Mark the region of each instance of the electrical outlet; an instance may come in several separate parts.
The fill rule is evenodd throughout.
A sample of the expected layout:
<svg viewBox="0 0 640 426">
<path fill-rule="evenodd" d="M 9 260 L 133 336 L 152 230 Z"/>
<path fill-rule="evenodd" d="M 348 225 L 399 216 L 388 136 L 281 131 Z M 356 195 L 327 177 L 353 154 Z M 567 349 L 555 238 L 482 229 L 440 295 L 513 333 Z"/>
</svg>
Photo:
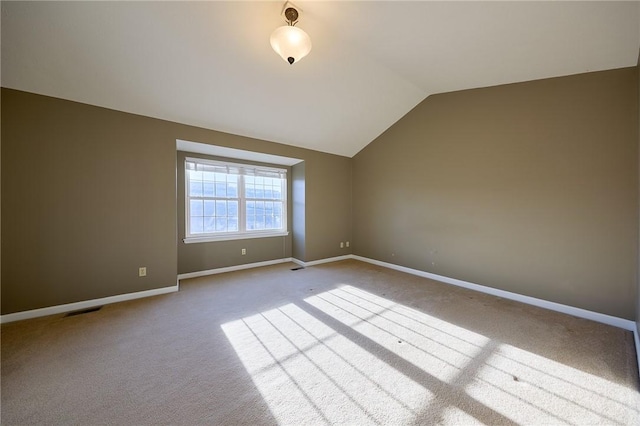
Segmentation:
<svg viewBox="0 0 640 426">
<path fill-rule="evenodd" d="M 344 242 L 340 242 L 340 248 L 344 248 Z"/>
<path fill-rule="evenodd" d="M 139 267 L 139 277 L 143 277 L 147 275 L 147 268 L 145 267 Z"/>
<path fill-rule="evenodd" d="M 246 248 L 243 248 L 241 251 L 242 256 L 243 255 L 246 255 Z"/>
<path fill-rule="evenodd" d="M 350 247 L 350 242 L 348 241 L 347 240 L 346 245 L 347 248 Z"/>
</svg>

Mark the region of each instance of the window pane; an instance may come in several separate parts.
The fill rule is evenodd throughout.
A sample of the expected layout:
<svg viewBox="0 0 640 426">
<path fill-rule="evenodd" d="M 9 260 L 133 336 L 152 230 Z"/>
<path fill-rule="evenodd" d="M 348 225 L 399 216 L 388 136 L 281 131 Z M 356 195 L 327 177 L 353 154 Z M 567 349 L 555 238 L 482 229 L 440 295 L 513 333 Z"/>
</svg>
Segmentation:
<svg viewBox="0 0 640 426">
<path fill-rule="evenodd" d="M 278 215 L 274 216 L 274 228 L 277 229 L 281 229 L 282 227 L 282 217 Z"/>
<path fill-rule="evenodd" d="M 189 172 L 189 179 L 192 180 L 202 180 L 203 178 L 203 173 L 199 171 L 195 171 L 191 170 Z"/>
<path fill-rule="evenodd" d="M 210 233 L 215 232 L 215 218 L 213 217 L 205 217 L 204 220 L 204 232 L 206 233 Z"/>
<path fill-rule="evenodd" d="M 260 185 L 261 186 L 256 185 L 255 194 L 255 198 L 264 198 L 265 196 L 264 187 Z"/>
<path fill-rule="evenodd" d="M 209 181 L 214 181 L 215 179 L 215 174 L 212 172 L 202 172 L 202 180 Z"/>
<path fill-rule="evenodd" d="M 249 216 L 255 215 L 255 201 L 247 201 L 246 206 L 246 211 L 247 215 L 251 215 Z"/>
<path fill-rule="evenodd" d="M 227 187 L 226 182 L 216 182 L 215 185 L 216 197 L 226 197 L 227 195 Z"/>
<path fill-rule="evenodd" d="M 255 193 L 256 194 L 254 185 L 248 184 L 246 184 L 245 187 L 245 196 L 248 198 L 254 198 L 256 197 Z"/>
<path fill-rule="evenodd" d="M 204 216 L 214 216 L 215 214 L 215 201 L 209 200 L 205 200 L 204 203 Z M 193 210 L 192 213 L 193 215 Z"/>
<path fill-rule="evenodd" d="M 260 230 L 264 229 L 265 223 L 265 217 L 261 215 L 256 215 L 258 216 L 248 216 L 247 219 L 247 230 Z"/>
<path fill-rule="evenodd" d="M 265 213 L 267 215 L 273 215 L 274 213 L 274 203 L 272 202 L 266 202 L 264 203 Z"/>
<path fill-rule="evenodd" d="M 236 218 L 229 218 L 228 221 L 228 230 L 232 232 L 237 231 L 238 231 L 238 219 Z"/>
<path fill-rule="evenodd" d="M 226 201 L 216 200 L 215 205 L 216 203 L 216 216 L 221 217 L 226 217 L 227 215 L 227 210 Z"/>
<path fill-rule="evenodd" d="M 255 183 L 258 184 L 263 185 L 264 183 L 264 178 L 259 176 L 255 177 Z"/>
<path fill-rule="evenodd" d="M 236 201 L 229 201 L 227 204 L 227 212 L 228 216 L 233 217 L 238 217 L 238 202 Z"/>
<path fill-rule="evenodd" d="M 202 233 L 203 231 L 203 218 L 199 216 L 195 217 L 190 217 L 190 233 L 193 234 Z"/>
<path fill-rule="evenodd" d="M 275 204 L 274 202 L 274 207 L 273 211 L 275 215 L 281 215 L 282 213 L 282 203 L 278 202 L 276 202 Z"/>
<path fill-rule="evenodd" d="M 265 187 L 265 198 L 269 199 L 273 199 L 274 198 L 273 187 L 269 186 L 267 187 Z"/>
<path fill-rule="evenodd" d="M 256 229 L 255 224 L 255 216 L 253 215 L 248 215 L 246 218 L 246 229 L 249 230 L 254 230 Z"/>
<path fill-rule="evenodd" d="M 254 177 L 255 176 L 245 176 L 244 181 L 245 179 L 245 183 L 249 184 L 253 184 L 255 180 Z"/>
<path fill-rule="evenodd" d="M 223 173 L 215 173 L 215 178 L 216 182 L 226 182 L 226 180 L 227 174 Z"/>
<path fill-rule="evenodd" d="M 267 215 L 265 217 L 265 228 L 268 229 L 274 229 L 274 223 L 273 216 Z"/>
<path fill-rule="evenodd" d="M 226 231 L 227 229 L 227 219 L 225 218 L 216 217 L 216 231 Z"/>
<path fill-rule="evenodd" d="M 264 201 L 256 201 L 255 204 L 255 212 L 256 216 L 260 215 L 264 215 Z"/>
<path fill-rule="evenodd" d="M 203 214 L 203 202 L 200 200 L 190 200 L 190 215 L 193 216 L 202 216 Z"/>
<path fill-rule="evenodd" d="M 208 197 L 213 197 L 214 195 L 214 183 L 212 182 L 205 182 L 207 181 L 203 182 L 203 196 Z"/>
<path fill-rule="evenodd" d="M 189 184 L 189 195 L 192 196 L 202 196 L 203 191 L 202 186 L 202 182 L 200 181 L 195 181 L 191 180 Z"/>
<path fill-rule="evenodd" d="M 228 183 L 227 186 L 227 197 L 233 198 L 237 198 L 238 196 L 238 188 L 237 183 Z"/>
</svg>

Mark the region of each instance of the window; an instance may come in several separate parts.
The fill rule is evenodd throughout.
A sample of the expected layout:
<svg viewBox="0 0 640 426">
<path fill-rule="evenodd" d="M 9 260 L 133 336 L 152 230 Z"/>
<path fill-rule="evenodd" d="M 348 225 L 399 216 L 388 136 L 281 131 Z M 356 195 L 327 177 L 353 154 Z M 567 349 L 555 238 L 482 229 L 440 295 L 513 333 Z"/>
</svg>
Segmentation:
<svg viewBox="0 0 640 426">
<path fill-rule="evenodd" d="M 287 234 L 286 192 L 287 188 L 286 169 L 282 169 L 191 158 L 185 160 L 186 198 L 186 235 L 185 242 L 196 242 L 283 235 Z"/>
</svg>

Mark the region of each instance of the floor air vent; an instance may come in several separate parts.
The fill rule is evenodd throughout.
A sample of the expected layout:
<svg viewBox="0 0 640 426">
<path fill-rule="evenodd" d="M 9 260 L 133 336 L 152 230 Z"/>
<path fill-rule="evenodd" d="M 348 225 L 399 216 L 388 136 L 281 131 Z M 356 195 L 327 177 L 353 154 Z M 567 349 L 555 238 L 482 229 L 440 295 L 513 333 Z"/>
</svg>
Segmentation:
<svg viewBox="0 0 640 426">
<path fill-rule="evenodd" d="M 93 312 L 98 311 L 103 307 L 101 306 L 97 306 L 99 307 L 94 307 L 76 311 L 71 312 L 66 314 L 65 317 L 69 317 L 79 315 L 85 314 Z"/>
</svg>

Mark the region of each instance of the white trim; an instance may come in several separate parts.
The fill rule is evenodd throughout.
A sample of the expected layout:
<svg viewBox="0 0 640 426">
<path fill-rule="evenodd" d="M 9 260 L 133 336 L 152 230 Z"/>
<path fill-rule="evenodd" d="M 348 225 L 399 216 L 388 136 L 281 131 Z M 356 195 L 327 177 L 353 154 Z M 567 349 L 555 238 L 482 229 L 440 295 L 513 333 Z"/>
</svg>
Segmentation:
<svg viewBox="0 0 640 426">
<path fill-rule="evenodd" d="M 266 266 L 283 263 L 290 262 L 292 261 L 292 257 L 272 260 L 238 265 L 207 270 L 181 274 L 178 275 L 178 280 L 182 280 L 187 279 L 200 277 L 210 275 L 223 273 Z"/>
<path fill-rule="evenodd" d="M 161 288 L 60 305 L 4 315 L 0 315 L 0 324 L 79 310 L 114 303 L 165 294 L 179 291 L 179 281 L 186 279 L 272 265 L 281 263 L 292 262 L 304 267 L 345 260 L 352 259 L 457 286 L 559 312 L 625 329 L 633 332 L 639 373 L 640 375 L 640 338 L 638 329 L 640 325 L 633 321 L 557 303 L 489 287 L 439 275 L 360 256 L 351 254 L 305 262 L 294 258 L 285 258 L 189 273 L 179 274 L 175 286 Z"/>
<path fill-rule="evenodd" d="M 583 318 L 610 325 L 631 331 L 637 328 L 634 321 L 612 316 L 562 304 L 489 287 L 460 280 L 439 275 L 389 263 L 354 255 L 351 258 L 380 266 L 423 277 L 492 295 L 520 302 L 582 318 Z"/>
<path fill-rule="evenodd" d="M 352 255 L 338 256 L 340 257 L 327 258 L 308 262 L 304 262 L 298 259 L 289 257 L 290 258 L 285 258 L 266 261 L 247 264 L 243 264 L 232 266 L 194 272 L 181 274 L 178 275 L 178 280 L 182 280 L 223 273 L 272 265 L 283 263 L 292 262 L 300 266 L 305 267 L 313 266 L 326 263 L 350 259 L 353 259 Z"/>
<path fill-rule="evenodd" d="M 290 260 L 294 263 L 298 264 L 300 266 L 305 267 L 305 263 L 302 261 L 298 259 L 294 258 L 293 258 Z"/>
<path fill-rule="evenodd" d="M 353 255 L 344 255 L 342 256 L 322 259 L 306 262 L 293 258 L 292 261 L 297 264 L 304 267 L 308 267 L 317 265 L 327 263 L 345 260 L 353 259 Z"/>
<path fill-rule="evenodd" d="M 282 178 L 281 174 L 287 175 L 288 170 L 284 168 L 278 168 L 274 167 L 241 163 L 236 163 L 232 161 L 222 160 L 215 160 L 203 158 L 185 156 L 185 163 L 196 163 L 196 172 L 198 169 L 198 164 L 205 166 L 205 165 L 216 166 L 222 168 L 226 168 L 230 166 L 240 169 L 236 172 L 232 173 L 227 172 L 226 174 L 241 175 L 247 175 L 254 176 L 249 172 L 262 171 L 266 171 L 276 173 Z M 185 165 L 185 171 L 187 168 Z"/>
<path fill-rule="evenodd" d="M 639 376 L 640 378 L 640 337 L 638 329 L 640 324 L 633 321 L 562 304 L 489 287 L 460 280 L 401 266 L 356 255 L 349 255 L 350 258 L 361 261 L 392 269 L 445 283 L 454 285 L 508 299 L 558 312 L 594 321 L 613 326 L 633 332 L 634 337 Z"/>
<path fill-rule="evenodd" d="M 633 321 L 562 304 L 489 287 L 439 275 L 406 267 L 351 254 L 307 262 L 294 258 L 283 259 L 278 261 L 263 262 L 235 267 L 218 269 L 201 273 L 185 274 L 197 276 L 206 275 L 210 273 L 219 273 L 259 266 L 290 261 L 303 267 L 308 267 L 321 264 L 350 259 L 357 260 L 383 267 L 453 285 L 523 303 L 582 318 L 628 330 L 633 332 L 639 373 L 640 375 L 640 339 L 638 331 L 638 325 Z"/>
<path fill-rule="evenodd" d="M 88 300 L 84 301 L 20 312 L 8 314 L 0 316 L 0 324 L 57 314 L 68 312 L 125 301 L 165 294 L 179 291 L 179 283 L 177 282 L 175 286 L 166 287 L 150 290 L 124 294 L 97 299 Z"/>
<path fill-rule="evenodd" d="M 222 234 L 217 236 L 211 235 L 203 237 L 192 237 L 184 238 L 183 241 L 186 244 L 212 242 L 235 240 L 250 239 L 264 238 L 271 237 L 279 237 L 288 236 L 290 232 L 284 231 L 280 231 L 276 232 L 248 233 L 244 233 Z"/>
</svg>

